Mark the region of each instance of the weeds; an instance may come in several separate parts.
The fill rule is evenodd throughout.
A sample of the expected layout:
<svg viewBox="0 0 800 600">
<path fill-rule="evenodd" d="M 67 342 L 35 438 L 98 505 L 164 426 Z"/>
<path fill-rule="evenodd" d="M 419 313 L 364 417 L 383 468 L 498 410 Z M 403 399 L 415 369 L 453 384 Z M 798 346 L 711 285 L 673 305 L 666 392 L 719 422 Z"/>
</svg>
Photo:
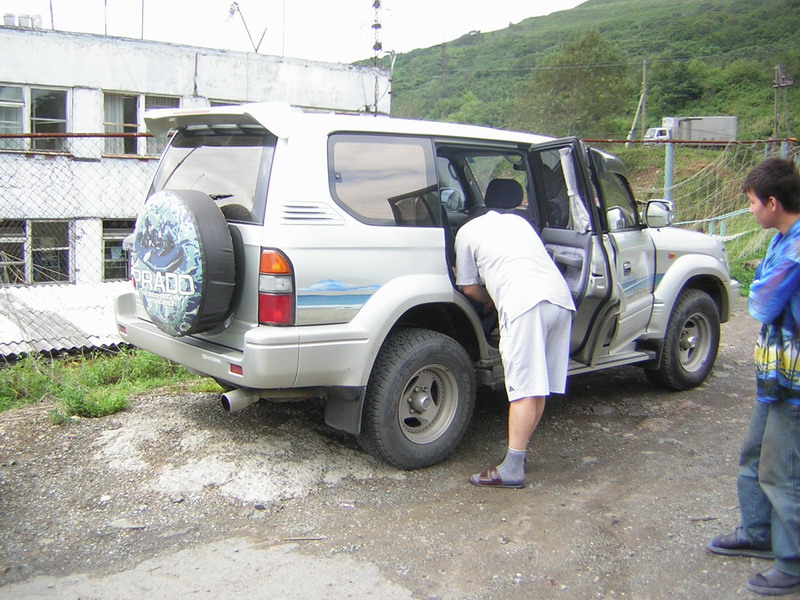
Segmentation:
<svg viewBox="0 0 800 600">
<path fill-rule="evenodd" d="M 41 403 L 49 404 L 52 422 L 64 423 L 74 416 L 85 417 L 101 417 L 126 409 L 129 395 L 150 389 L 182 383 L 194 391 L 219 391 L 219 387 L 212 381 L 192 375 L 183 367 L 141 350 L 123 349 L 113 354 L 95 353 L 77 357 L 72 356 L 52 358 L 39 355 L 30 356 L 0 368 L 0 411 Z"/>
</svg>

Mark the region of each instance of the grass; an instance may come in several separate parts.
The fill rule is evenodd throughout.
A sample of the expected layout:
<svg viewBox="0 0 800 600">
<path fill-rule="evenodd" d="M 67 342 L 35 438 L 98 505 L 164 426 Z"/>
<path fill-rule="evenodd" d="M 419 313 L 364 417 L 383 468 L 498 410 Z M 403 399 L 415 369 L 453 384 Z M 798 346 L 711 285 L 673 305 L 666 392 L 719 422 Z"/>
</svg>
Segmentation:
<svg viewBox="0 0 800 600">
<path fill-rule="evenodd" d="M 144 351 L 133 349 L 122 349 L 114 353 L 92 353 L 87 355 L 50 358 L 39 355 L 26 357 L 12 364 L 8 363 L 0 368 L 0 412 L 42 402 L 50 406 L 50 418 L 55 423 L 64 423 L 75 417 L 101 417 L 127 409 L 130 395 L 151 389 L 179 384 L 188 391 L 217 392 L 221 390 L 213 380 L 197 377 L 183 367 Z"/>
</svg>

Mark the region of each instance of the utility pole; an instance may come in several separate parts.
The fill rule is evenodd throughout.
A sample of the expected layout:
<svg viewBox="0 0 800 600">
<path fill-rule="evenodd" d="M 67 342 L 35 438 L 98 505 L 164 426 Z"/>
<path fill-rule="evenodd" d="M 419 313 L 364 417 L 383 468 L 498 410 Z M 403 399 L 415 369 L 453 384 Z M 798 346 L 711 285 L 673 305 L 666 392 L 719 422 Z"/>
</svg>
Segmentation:
<svg viewBox="0 0 800 600">
<path fill-rule="evenodd" d="M 773 140 L 780 138 L 780 124 L 782 119 L 784 121 L 785 131 L 785 137 L 791 137 L 787 93 L 787 88 L 794 84 L 794 81 L 788 78 L 783 72 L 781 64 L 775 67 L 775 79 L 773 84 L 774 94 Z"/>
<path fill-rule="evenodd" d="M 643 62 L 643 68 L 641 92 L 639 102 L 633 121 L 631 128 L 626 139 L 630 142 L 633 139 L 638 122 L 641 121 L 641 132 L 640 139 L 643 138 L 646 126 L 646 108 L 647 86 L 647 64 L 645 59 Z"/>
<path fill-rule="evenodd" d="M 440 46 L 439 76 L 439 82 L 441 86 L 445 86 L 446 70 L 447 57 L 446 54 L 446 45 L 444 40 Z"/>
<path fill-rule="evenodd" d="M 374 34 L 374 42 L 373 49 L 374 53 L 373 60 L 373 64 L 376 69 L 374 85 L 374 99 L 373 110 L 376 116 L 378 112 L 379 92 L 379 81 L 377 71 L 381 52 L 383 48 L 380 35 L 382 28 L 380 16 L 381 8 L 381 0 L 374 0 L 372 6 L 374 10 L 374 20 L 372 26 Z"/>
</svg>

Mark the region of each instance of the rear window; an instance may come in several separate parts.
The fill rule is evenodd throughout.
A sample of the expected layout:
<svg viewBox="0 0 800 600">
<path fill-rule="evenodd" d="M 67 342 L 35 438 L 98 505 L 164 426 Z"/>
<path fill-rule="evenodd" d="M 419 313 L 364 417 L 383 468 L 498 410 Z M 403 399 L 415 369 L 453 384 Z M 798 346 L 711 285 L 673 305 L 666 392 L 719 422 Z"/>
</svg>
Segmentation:
<svg viewBox="0 0 800 600">
<path fill-rule="evenodd" d="M 259 223 L 263 221 L 269 172 L 277 138 L 261 127 L 235 126 L 199 126 L 182 130 L 175 133 L 161 160 L 152 188 L 151 193 L 166 189 L 180 190 L 184 189 L 201 191 L 210 196 L 220 208 L 228 221 Z"/>
</svg>

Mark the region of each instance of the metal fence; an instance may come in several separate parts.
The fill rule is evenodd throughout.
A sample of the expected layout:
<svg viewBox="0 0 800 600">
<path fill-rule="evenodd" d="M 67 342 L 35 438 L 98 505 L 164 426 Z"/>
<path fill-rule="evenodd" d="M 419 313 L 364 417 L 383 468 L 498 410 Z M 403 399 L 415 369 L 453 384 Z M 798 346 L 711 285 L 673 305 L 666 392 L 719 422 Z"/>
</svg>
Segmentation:
<svg viewBox="0 0 800 600">
<path fill-rule="evenodd" d="M 144 134 L 0 135 L 0 356 L 35 352 L 112 345 L 119 342 L 113 318 L 113 298 L 129 285 L 128 261 L 121 242 L 133 230 L 136 216 L 145 198 L 163 142 Z M 671 197 L 675 205 L 679 225 L 732 239 L 741 237 L 755 245 L 761 244 L 760 231 L 747 212 L 739 187 L 745 173 L 767 155 L 797 156 L 798 148 L 794 140 L 743 142 L 701 149 L 690 145 L 646 145 L 595 139 L 590 142 L 620 156 L 629 166 L 635 196 L 640 200 Z"/>
<path fill-rule="evenodd" d="M 128 262 L 122 247 L 122 239 L 133 231 L 136 216 L 144 199 L 157 162 L 158 144 L 148 135 L 63 134 L 56 136 L 30 135 L 0 135 L 0 355 L 109 345 L 118 342 L 111 309 L 113 296 L 129 283 Z"/>
</svg>

